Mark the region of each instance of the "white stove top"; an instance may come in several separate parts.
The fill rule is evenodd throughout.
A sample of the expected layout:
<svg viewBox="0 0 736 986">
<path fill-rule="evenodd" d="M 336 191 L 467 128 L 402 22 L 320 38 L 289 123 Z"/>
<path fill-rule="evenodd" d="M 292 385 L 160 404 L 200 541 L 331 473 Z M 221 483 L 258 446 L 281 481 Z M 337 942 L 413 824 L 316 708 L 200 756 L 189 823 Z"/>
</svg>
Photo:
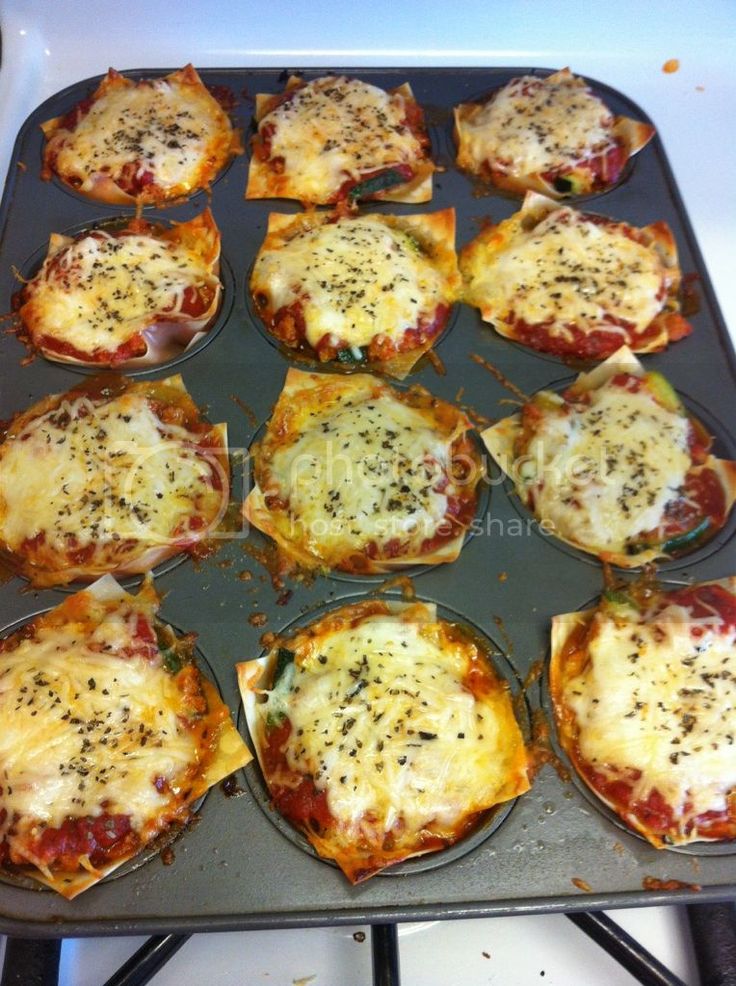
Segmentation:
<svg viewBox="0 0 736 986">
<path fill-rule="evenodd" d="M 734 273 L 736 134 L 732 117 L 736 99 L 736 6 L 729 0 L 664 0 L 603 2 L 599 0 L 467 0 L 463 5 L 435 0 L 372 0 L 369 5 L 322 0 L 301 4 L 256 0 L 238 3 L 147 0 L 55 0 L 4 0 L 0 18 L 2 61 L 0 68 L 0 176 L 5 174 L 14 136 L 31 109 L 57 90 L 113 66 L 119 69 L 179 67 L 189 61 L 200 67 L 235 66 L 324 67 L 396 65 L 564 67 L 615 87 L 637 102 L 658 126 L 728 326 L 736 334 L 736 277 Z M 408 925 L 400 927 L 402 983 L 408 986 L 469 986 L 544 983 L 553 986 L 599 983 L 624 986 L 635 981 L 561 914 Z M 178 986 L 196 983 L 287 986 L 300 981 L 318 986 L 367 986 L 371 981 L 370 929 L 331 928 L 195 936 L 152 981 L 155 986 Z M 698 983 L 681 907 L 653 907 L 616 912 L 613 916 L 688 984 Z M 145 939 L 68 940 L 62 952 L 61 986 L 99 986 Z M 663 63 L 678 58 L 678 71 L 663 72 Z"/>
</svg>

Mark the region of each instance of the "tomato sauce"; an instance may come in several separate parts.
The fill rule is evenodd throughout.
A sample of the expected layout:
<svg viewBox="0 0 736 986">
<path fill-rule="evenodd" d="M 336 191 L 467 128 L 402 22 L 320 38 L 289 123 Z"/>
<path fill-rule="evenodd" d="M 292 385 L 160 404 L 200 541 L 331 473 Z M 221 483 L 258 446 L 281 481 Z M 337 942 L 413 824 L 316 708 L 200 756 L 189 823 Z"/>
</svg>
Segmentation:
<svg viewBox="0 0 736 986">
<path fill-rule="evenodd" d="M 620 373 L 615 375 L 611 378 L 610 383 L 630 393 L 636 393 L 640 392 L 644 384 L 644 378 L 628 373 Z"/>
<path fill-rule="evenodd" d="M 32 851 L 49 867 L 58 866 L 62 869 L 73 872 L 79 868 L 79 856 L 87 855 L 93 866 L 100 866 L 132 851 L 138 846 L 139 838 L 132 830 L 129 815 L 103 813 L 96 817 L 68 818 L 57 828 L 45 828 L 39 837 L 32 845 Z"/>
<path fill-rule="evenodd" d="M 549 353 L 554 355 L 596 360 L 606 358 L 626 344 L 639 347 L 650 339 L 658 337 L 661 331 L 658 325 L 653 322 L 643 331 L 634 335 L 631 324 L 621 320 L 608 319 L 611 324 L 618 324 L 627 331 L 624 335 L 615 331 L 608 331 L 604 328 L 585 331 L 574 325 L 567 325 L 571 338 L 551 334 L 549 322 L 530 324 L 512 317 L 507 323 L 513 328 L 514 338 L 521 343 L 539 351 Z"/>
<path fill-rule="evenodd" d="M 180 309 L 180 314 L 195 318 L 201 317 L 211 307 L 215 294 L 214 288 L 204 286 L 198 287 L 190 285 L 186 287 L 183 293 Z"/>
<path fill-rule="evenodd" d="M 351 347 L 339 341 L 335 342 L 333 334 L 325 334 L 317 343 L 313 351 L 306 339 L 306 323 L 301 301 L 297 301 L 278 310 L 270 320 L 264 314 L 264 320 L 269 324 L 274 335 L 288 347 L 303 349 L 306 353 L 315 352 L 322 362 L 335 360 L 340 352 Z M 438 336 L 446 325 L 451 309 L 449 305 L 439 304 L 430 319 L 421 319 L 417 327 L 407 328 L 397 340 L 380 335 L 373 337 L 366 348 L 367 361 L 371 363 L 384 362 L 399 354 L 419 348 Z M 263 308 L 265 304 L 256 297 L 256 305 Z"/>
<path fill-rule="evenodd" d="M 420 105 L 411 99 L 405 102 L 403 125 L 410 130 L 419 143 L 423 153 L 428 154 L 431 148 L 431 144 L 427 133 L 425 124 L 424 113 Z"/>
<path fill-rule="evenodd" d="M 331 827 L 335 821 L 329 810 L 326 792 L 317 789 L 311 777 L 295 774 L 288 765 L 285 752 L 292 729 L 291 723 L 287 718 L 279 725 L 266 729 L 263 753 L 264 771 L 269 779 L 269 787 L 274 804 L 282 815 L 300 828 L 308 827 L 314 831 L 321 832 Z M 273 777 L 288 778 L 291 783 L 274 783 Z"/>
<path fill-rule="evenodd" d="M 305 342 L 306 326 L 301 301 L 297 301 L 281 308 L 274 314 L 271 323 L 273 334 L 282 342 L 291 348 L 297 348 Z"/>
<path fill-rule="evenodd" d="M 683 588 L 667 593 L 663 600 L 663 604 L 673 604 L 683 606 L 691 609 L 693 617 L 697 619 L 712 616 L 714 610 L 719 616 L 724 626 L 729 629 L 736 629 L 736 597 L 721 585 L 711 584 Z"/>
<path fill-rule="evenodd" d="M 702 535 L 711 535 L 724 524 L 726 515 L 726 501 L 725 492 L 719 476 L 712 469 L 704 469 L 699 472 L 690 474 L 686 479 L 682 497 L 671 502 L 665 509 L 663 521 L 658 530 L 647 532 L 640 537 L 646 543 L 662 543 L 693 530 L 704 518 L 710 521 L 708 528 Z M 685 544 L 682 549 L 688 550 L 693 545 Z"/>
<path fill-rule="evenodd" d="M 260 127 L 259 131 L 252 139 L 252 148 L 254 156 L 257 160 L 263 163 L 270 159 L 272 147 L 272 140 L 276 130 L 275 124 L 267 123 Z"/>
<path fill-rule="evenodd" d="M 103 363 L 109 365 L 114 365 L 144 355 L 148 349 L 140 333 L 136 334 L 114 350 L 97 349 L 91 353 L 76 348 L 73 344 L 44 334 L 39 341 L 39 347 L 62 356 L 78 359 L 87 363 Z"/>
<path fill-rule="evenodd" d="M 477 498 L 474 490 L 470 492 L 466 491 L 456 495 L 450 495 L 447 499 L 445 518 L 440 522 L 437 532 L 430 538 L 423 540 L 419 554 L 429 554 L 439 549 L 448 541 L 457 537 L 470 526 L 474 516 L 477 504 Z"/>
<path fill-rule="evenodd" d="M 81 120 L 87 115 L 94 104 L 94 97 L 90 96 L 76 104 L 69 112 L 63 116 L 60 122 L 60 129 L 72 131 L 76 128 Z"/>
<path fill-rule="evenodd" d="M 586 776 L 594 789 L 622 815 L 632 815 L 639 820 L 647 830 L 661 837 L 677 831 L 673 809 L 665 800 L 658 790 L 652 789 L 642 801 L 633 798 L 633 786 L 641 777 L 641 770 L 626 770 L 619 778 L 612 778 L 584 763 L 578 766 Z"/>
</svg>

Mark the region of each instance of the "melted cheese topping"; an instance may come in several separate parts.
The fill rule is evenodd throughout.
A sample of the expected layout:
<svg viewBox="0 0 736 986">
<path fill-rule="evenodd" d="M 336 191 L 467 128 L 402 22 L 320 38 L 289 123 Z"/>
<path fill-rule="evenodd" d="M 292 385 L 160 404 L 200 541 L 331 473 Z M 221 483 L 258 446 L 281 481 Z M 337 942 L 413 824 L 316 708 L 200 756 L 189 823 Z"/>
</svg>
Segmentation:
<svg viewBox="0 0 736 986">
<path fill-rule="evenodd" d="M 496 94 L 493 99 L 463 121 L 462 134 L 465 152 L 477 171 L 487 160 L 495 170 L 514 175 L 523 176 L 572 167 L 616 145 L 611 133 L 614 118 L 602 102 L 573 77 L 552 81 L 525 76 L 513 80 Z"/>
<path fill-rule="evenodd" d="M 520 320 L 530 325 L 543 324 L 550 334 L 572 339 L 571 324 L 582 330 L 592 328 L 625 334 L 620 322 L 635 334 L 643 332 L 662 309 L 665 297 L 666 273 L 656 251 L 632 239 L 619 229 L 591 221 L 567 207 L 553 211 L 530 231 L 520 230 L 503 249 L 488 257 L 481 248 L 471 270 L 470 287 L 473 296 L 481 300 L 483 308 L 502 321 Z"/>
<path fill-rule="evenodd" d="M 638 535 L 659 527 L 666 504 L 677 497 L 691 464 L 688 442 L 690 423 L 684 415 L 665 409 L 643 388 L 635 394 L 611 383 L 590 392 L 590 405 L 560 406 L 559 412 L 546 409 L 522 460 L 515 465 L 522 494 L 533 506 L 536 514 L 554 525 L 559 535 L 592 550 L 618 550 Z"/>
<path fill-rule="evenodd" d="M 181 427 L 161 422 L 144 396 L 129 392 L 98 406 L 85 396 L 63 401 L 59 407 L 28 422 L 14 439 L 0 447 L 0 538 L 13 551 L 21 547 L 24 540 L 43 532 L 47 543 L 63 554 L 69 538 L 76 538 L 76 546 L 111 544 L 130 539 L 152 545 L 170 543 L 181 523 L 198 511 L 200 498 L 212 490 L 212 462 L 193 444 L 196 438 Z"/>
<path fill-rule="evenodd" d="M 671 605 L 653 621 L 638 620 L 634 610 L 618 621 L 599 613 L 595 617 L 595 633 L 589 645 L 590 663 L 581 675 L 564 684 L 564 702 L 573 712 L 579 728 L 579 750 L 586 761 L 613 779 L 627 768 L 643 772 L 634 784 L 634 798 L 643 800 L 656 789 L 673 809 L 675 821 L 726 808 L 726 793 L 736 786 L 736 759 L 733 752 L 736 733 L 736 634 L 721 627 L 717 616 L 694 619 L 684 607 Z"/>
<path fill-rule="evenodd" d="M 397 94 L 390 94 L 375 86 L 346 77 L 324 77 L 306 85 L 264 117 L 258 125 L 261 132 L 266 126 L 275 128 L 270 138 L 270 159 L 283 158 L 283 173 L 289 177 L 290 188 L 307 201 L 320 201 L 336 192 L 346 180 L 392 164 L 411 162 L 425 157 L 421 144 L 405 122 L 404 96 Z"/>
<path fill-rule="evenodd" d="M 198 758 L 196 739 L 181 725 L 187 714 L 184 699 L 158 656 L 130 654 L 138 613 L 130 610 L 121 614 L 110 614 L 95 628 L 80 623 L 38 628 L 32 639 L 22 640 L 15 650 L 0 654 L 0 782 L 3 808 L 9 813 L 0 827 L 0 838 L 6 834 L 15 812 L 24 817 L 15 834 L 32 831 L 38 823 L 57 828 L 69 817 L 97 816 L 102 813 L 130 815 L 133 829 L 139 831 L 164 808 L 172 795 L 158 791 L 153 781 L 163 777 L 176 792 L 178 781 Z"/>
<path fill-rule="evenodd" d="M 93 188 L 95 174 L 102 173 L 117 179 L 128 165 L 137 164 L 136 177 L 140 179 L 146 172 L 153 173 L 156 187 L 182 194 L 198 187 L 204 168 L 210 166 L 213 153 L 231 129 L 227 116 L 203 86 L 184 85 L 173 80 L 159 79 L 137 85 L 112 87 L 94 103 L 72 132 L 60 131 L 63 136 L 57 151 L 55 170 L 64 177 L 75 176 L 83 180 L 82 190 L 89 191 Z"/>
<path fill-rule="evenodd" d="M 389 226 L 377 216 L 344 219 L 301 232 L 280 248 L 260 253 L 254 272 L 255 290 L 267 292 L 273 312 L 300 300 L 305 321 L 307 342 L 314 348 L 325 335 L 354 347 L 366 346 L 378 335 L 399 341 L 407 329 L 416 327 L 423 315 L 432 314 L 443 299 L 444 280 L 411 236 Z"/>
<path fill-rule="evenodd" d="M 97 349 L 114 351 L 164 314 L 170 321 L 181 317 L 185 291 L 207 286 L 214 291 L 220 285 L 200 256 L 183 246 L 147 235 L 131 234 L 112 236 L 98 232 L 75 241 L 47 260 L 42 269 L 26 288 L 26 296 L 34 305 L 36 321 L 33 327 L 35 331 L 72 344 L 78 351 L 93 352 Z"/>
<path fill-rule="evenodd" d="M 504 733 L 493 713 L 499 696 L 477 700 L 462 681 L 469 668 L 467 645 L 443 640 L 434 626 L 383 616 L 364 618 L 357 627 L 320 636 L 310 654 L 295 668 L 286 702 L 294 741 L 286 747 L 290 769 L 311 775 L 317 788 L 325 790 L 330 811 L 344 829 L 359 837 L 361 820 L 366 814 L 382 831 L 388 831 L 401 819 L 412 833 L 431 823 L 450 826 L 466 815 L 496 803 L 509 775 L 510 749 L 517 738 Z M 284 696 L 277 690 L 267 704 L 258 707 L 263 715 L 284 709 Z"/>
<path fill-rule="evenodd" d="M 435 533 L 447 510 L 447 494 L 434 489 L 450 471 L 451 443 L 436 432 L 425 415 L 386 393 L 373 398 L 346 399 L 339 405 L 314 410 L 291 443 L 272 452 L 267 494 L 276 493 L 288 500 L 291 538 L 302 542 L 318 557 L 328 559 L 362 551 L 373 541 L 380 546 L 396 537 L 418 552 L 423 541 Z"/>
</svg>

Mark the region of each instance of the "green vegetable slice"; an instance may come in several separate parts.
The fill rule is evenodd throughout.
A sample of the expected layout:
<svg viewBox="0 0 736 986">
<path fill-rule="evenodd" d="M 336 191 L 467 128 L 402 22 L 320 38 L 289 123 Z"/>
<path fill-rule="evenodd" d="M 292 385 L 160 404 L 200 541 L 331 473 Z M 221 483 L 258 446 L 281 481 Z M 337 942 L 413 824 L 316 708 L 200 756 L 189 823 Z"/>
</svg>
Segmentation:
<svg viewBox="0 0 736 986">
<path fill-rule="evenodd" d="M 381 192 L 400 184 L 404 184 L 407 180 L 406 176 L 398 169 L 394 168 L 390 168 L 382 172 L 358 183 L 348 192 L 348 198 L 352 201 Z"/>
<path fill-rule="evenodd" d="M 283 647 L 279 647 L 277 653 L 272 689 L 276 690 L 280 683 L 282 677 L 289 666 L 293 664 L 295 656 L 295 652 Z"/>
<path fill-rule="evenodd" d="M 361 355 L 356 355 L 355 348 L 349 347 L 338 349 L 336 356 L 337 361 L 345 365 L 355 365 L 365 362 L 366 358 L 365 352 L 361 348 L 358 353 Z"/>
<path fill-rule="evenodd" d="M 167 671 L 172 674 L 176 674 L 182 669 L 182 660 L 178 650 L 178 642 L 173 632 L 169 627 L 162 625 L 156 625 L 155 629 L 158 646 L 160 651 L 163 664 Z"/>
<path fill-rule="evenodd" d="M 682 403 L 675 390 L 668 380 L 660 373 L 656 371 L 650 371 L 645 374 L 645 378 L 648 388 L 659 404 L 668 410 L 677 413 L 684 413 L 684 409 Z"/>
<path fill-rule="evenodd" d="M 273 683 L 268 700 L 269 707 L 266 716 L 266 728 L 271 729 L 280 727 L 287 717 L 285 709 L 286 701 L 293 677 L 295 653 L 287 648 L 279 647 L 277 652 Z"/>
<path fill-rule="evenodd" d="M 703 536 L 710 529 L 711 522 L 709 517 L 704 517 L 692 528 L 667 540 L 663 545 L 663 550 L 667 553 L 673 553 L 691 545 Z"/>
</svg>

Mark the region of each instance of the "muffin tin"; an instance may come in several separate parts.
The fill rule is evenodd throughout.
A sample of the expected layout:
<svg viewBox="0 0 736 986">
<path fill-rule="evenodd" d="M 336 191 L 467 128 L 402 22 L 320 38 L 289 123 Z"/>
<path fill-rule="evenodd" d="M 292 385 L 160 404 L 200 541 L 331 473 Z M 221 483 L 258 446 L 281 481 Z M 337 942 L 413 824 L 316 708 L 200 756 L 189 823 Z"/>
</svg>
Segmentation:
<svg viewBox="0 0 736 986">
<path fill-rule="evenodd" d="M 518 800 L 486 837 L 427 866 L 405 866 L 355 887 L 274 823 L 253 763 L 231 783 L 208 793 L 196 823 L 174 845 L 171 866 L 157 856 L 71 901 L 0 878 L 0 931 L 13 934 L 68 935 L 269 927 L 588 909 L 681 900 L 722 899 L 736 894 L 736 846 L 683 852 L 657 851 L 618 825 L 565 776 L 564 764 L 542 766 L 530 791 Z M 600 565 L 546 536 L 513 496 L 509 482 L 489 466 L 487 507 L 476 518 L 481 529 L 468 540 L 457 562 L 412 573 L 415 592 L 490 637 L 500 655 L 498 667 L 525 685 L 529 719 L 538 733 L 551 724 L 541 668 L 547 656 L 550 616 L 586 606 L 602 587 Z M 210 340 L 166 365 L 135 372 L 137 378 L 181 373 L 189 391 L 212 421 L 228 421 L 236 498 L 243 499 L 250 481 L 247 451 L 281 390 L 290 358 L 263 334 L 247 296 L 248 274 L 265 233 L 268 211 L 297 212 L 297 202 L 244 201 L 248 153 L 232 161 L 210 190 L 165 210 L 144 209 L 145 217 L 165 221 L 191 219 L 209 203 L 222 234 L 224 302 Z M 242 729 L 234 663 L 260 655 L 263 631 L 278 632 L 328 606 L 378 591 L 381 578 L 323 577 L 275 588 L 260 559 L 267 542 L 258 532 L 241 529 L 226 536 L 212 558 L 195 564 L 188 559 L 158 574 L 163 619 L 198 634 L 199 649 Z M 736 440 L 727 423 L 736 418 L 736 362 L 697 244 L 658 137 L 634 158 L 617 187 L 571 203 L 640 226 L 663 218 L 674 230 L 684 274 L 696 274 L 700 302 L 691 336 L 642 361 L 664 373 L 716 437 L 715 454 L 736 459 Z M 16 143 L 0 216 L 0 307 L 9 312 L 19 284 L 13 269 L 25 277 L 40 263 L 49 233 L 71 231 L 134 211 L 96 204 L 61 185 L 40 180 L 42 137 L 39 124 L 89 94 L 98 80 L 84 80 L 49 99 L 25 121 Z M 502 220 L 518 208 L 518 201 L 483 188 L 453 167 L 452 106 L 497 88 L 515 75 L 543 70 L 519 69 L 363 69 L 345 72 L 388 89 L 408 80 L 427 115 L 434 156 L 442 168 L 435 176 L 433 201 L 427 205 L 367 204 L 363 209 L 404 214 L 456 207 L 458 247 L 475 237 L 482 219 Z M 480 355 L 525 392 L 556 385 L 572 371 L 561 362 L 501 339 L 470 307 L 460 305 L 435 349 L 446 371 L 443 376 L 425 357 L 408 379 L 447 400 L 459 402 L 488 419 L 512 413 L 513 395 L 470 354 Z M 0 418 L 5 419 L 43 397 L 78 384 L 80 370 L 36 358 L 27 366 L 22 345 L 11 332 L 0 335 Z M 250 136 L 255 92 L 278 92 L 292 70 L 201 70 L 205 84 L 228 87 L 236 96 L 235 124 Z M 706 580 L 736 572 L 733 518 L 703 550 L 661 567 L 668 581 Z M 13 577 L 0 587 L 0 626 L 6 628 L 62 600 L 59 590 L 32 591 Z M 626 97 L 593 80 L 593 87 L 615 112 L 646 120 L 645 114 Z M 147 69 L 126 74 L 146 78 L 169 70 Z M 328 70 L 308 70 L 309 79 Z"/>
</svg>

